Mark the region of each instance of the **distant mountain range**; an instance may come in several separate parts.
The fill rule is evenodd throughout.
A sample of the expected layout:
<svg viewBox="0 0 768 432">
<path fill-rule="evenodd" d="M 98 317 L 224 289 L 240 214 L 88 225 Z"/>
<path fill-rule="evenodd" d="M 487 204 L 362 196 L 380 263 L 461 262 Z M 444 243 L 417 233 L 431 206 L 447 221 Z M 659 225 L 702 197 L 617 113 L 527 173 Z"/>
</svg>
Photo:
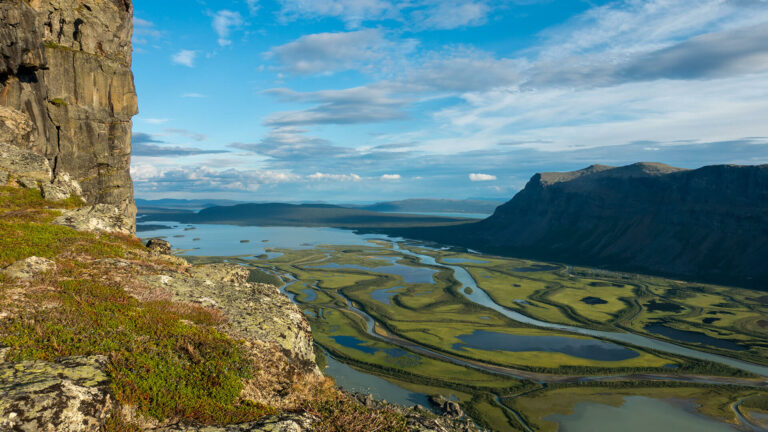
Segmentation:
<svg viewBox="0 0 768 432">
<path fill-rule="evenodd" d="M 209 207 L 218 206 L 235 205 L 243 202 L 239 201 L 220 199 L 195 199 L 191 200 L 187 199 L 162 199 L 154 200 L 138 199 L 138 198 L 134 200 L 138 208 L 154 208 L 177 209 L 185 209 L 196 210 Z"/>
<path fill-rule="evenodd" d="M 450 213 L 490 214 L 504 201 L 470 200 L 428 199 L 408 199 L 398 201 L 380 202 L 372 205 L 356 206 L 345 206 L 348 207 L 380 212 L 409 212 Z"/>
<path fill-rule="evenodd" d="M 452 227 L 394 230 L 388 233 L 458 245 L 493 253 L 681 277 L 768 290 L 768 165 L 754 166 L 718 165 L 689 170 L 653 163 L 640 163 L 622 167 L 596 165 L 574 172 L 536 174 L 514 198 L 497 209 L 491 217 L 476 223 Z"/>
<path fill-rule="evenodd" d="M 232 206 L 221 206 L 209 207 L 196 212 L 174 209 L 166 209 L 152 208 L 139 210 L 139 221 L 174 221 L 184 223 L 209 223 L 260 226 L 304 226 L 349 228 L 353 229 L 374 227 L 381 228 L 439 226 L 468 223 L 473 219 L 418 215 L 384 213 L 325 204 L 305 204 L 265 203 L 263 204 L 240 204 Z"/>
<path fill-rule="evenodd" d="M 475 199 L 461 200 L 439 199 L 407 199 L 398 201 L 379 202 L 374 204 L 341 204 L 337 206 L 349 208 L 381 212 L 396 212 L 405 213 L 409 212 L 422 213 L 448 213 L 491 214 L 504 200 L 485 200 Z M 157 208 L 195 210 L 217 206 L 230 206 L 247 203 L 242 201 L 215 199 L 160 199 L 156 200 L 136 199 L 136 203 L 139 208 Z M 322 202 L 289 202 L 289 204 L 311 204 L 326 205 Z"/>
</svg>

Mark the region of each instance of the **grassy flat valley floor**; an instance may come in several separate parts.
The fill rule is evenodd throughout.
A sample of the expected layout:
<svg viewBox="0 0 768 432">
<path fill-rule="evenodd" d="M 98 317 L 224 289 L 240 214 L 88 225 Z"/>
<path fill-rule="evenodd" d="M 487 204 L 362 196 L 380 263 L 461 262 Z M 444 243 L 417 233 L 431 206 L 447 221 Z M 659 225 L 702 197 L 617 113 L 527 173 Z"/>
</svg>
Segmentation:
<svg viewBox="0 0 768 432">
<path fill-rule="evenodd" d="M 478 254 L 368 237 L 357 244 L 303 244 L 300 249 L 275 247 L 265 242 L 261 253 L 224 257 L 203 257 L 204 247 L 187 259 L 196 262 L 226 261 L 251 267 L 254 279 L 285 283 L 284 291 L 302 306 L 311 324 L 316 343 L 337 360 L 384 379 L 408 391 L 428 395 L 442 395 L 460 401 L 467 413 L 489 430 L 556 430 L 560 423 L 602 406 L 621 421 L 621 406 L 647 408 L 658 402 L 669 408 L 670 421 L 706 422 L 730 429 L 758 430 L 768 413 L 765 374 L 749 372 L 726 359 L 748 361 L 761 371 L 760 365 L 768 365 L 768 329 L 765 324 L 768 308 L 765 294 L 753 291 Z M 707 361 L 654 348 L 568 331 L 574 327 L 598 331 L 641 335 L 653 341 L 666 341 L 725 361 Z M 483 292 L 499 306 L 537 320 L 558 325 L 553 329 L 526 323 L 478 303 L 476 290 Z M 472 278 L 474 289 L 456 272 L 460 267 Z"/>
</svg>

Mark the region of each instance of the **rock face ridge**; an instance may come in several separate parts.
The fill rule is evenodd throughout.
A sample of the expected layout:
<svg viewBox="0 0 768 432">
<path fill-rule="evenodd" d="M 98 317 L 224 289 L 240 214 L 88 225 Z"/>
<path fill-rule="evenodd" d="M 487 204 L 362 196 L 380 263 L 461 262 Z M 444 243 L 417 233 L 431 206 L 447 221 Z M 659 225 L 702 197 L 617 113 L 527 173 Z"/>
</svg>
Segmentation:
<svg viewBox="0 0 768 432">
<path fill-rule="evenodd" d="M 659 164 L 639 163 L 618 168 L 596 165 L 576 172 L 536 174 L 512 200 L 501 206 L 488 219 L 459 230 L 430 233 L 432 237 L 453 238 L 454 243 L 489 251 L 578 264 L 605 266 L 633 271 L 658 273 L 730 284 L 738 284 L 763 289 L 768 289 L 768 193 L 768 165 L 752 166 L 719 165 L 686 170 Z"/>
<path fill-rule="evenodd" d="M 131 68 L 132 5 L 130 0 L 5 0 L 0 3 L 0 142 L 26 148 L 45 156 L 52 168 L 54 179 L 62 172 L 68 172 L 81 184 L 84 199 L 90 204 L 108 204 L 117 206 L 120 212 L 132 220 L 136 212 L 129 170 L 130 156 L 131 119 L 138 109 Z M 17 132 L 10 134 L 5 129 L 9 124 Z"/>
</svg>

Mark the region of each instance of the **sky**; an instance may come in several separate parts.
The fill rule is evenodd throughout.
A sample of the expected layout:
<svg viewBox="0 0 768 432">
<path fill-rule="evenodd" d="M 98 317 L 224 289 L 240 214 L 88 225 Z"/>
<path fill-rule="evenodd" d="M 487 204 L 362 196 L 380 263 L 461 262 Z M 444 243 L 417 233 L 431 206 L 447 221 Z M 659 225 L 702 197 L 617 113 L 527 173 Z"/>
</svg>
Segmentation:
<svg viewBox="0 0 768 432">
<path fill-rule="evenodd" d="M 133 68 L 141 112 L 134 118 L 132 172 L 137 198 L 221 198 L 251 201 L 371 202 L 406 198 L 509 199 L 537 172 L 576 170 L 593 164 L 624 165 L 640 161 L 659 162 L 691 169 L 710 164 L 768 164 L 768 0 L 651 0 L 645 1 L 435 0 L 134 0 Z"/>
</svg>

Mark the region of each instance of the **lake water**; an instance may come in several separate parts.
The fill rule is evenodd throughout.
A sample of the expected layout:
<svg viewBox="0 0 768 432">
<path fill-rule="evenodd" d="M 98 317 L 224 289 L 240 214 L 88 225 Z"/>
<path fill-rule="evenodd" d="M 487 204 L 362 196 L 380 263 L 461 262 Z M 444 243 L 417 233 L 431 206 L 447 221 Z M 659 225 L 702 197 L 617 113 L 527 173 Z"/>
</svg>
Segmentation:
<svg viewBox="0 0 768 432">
<path fill-rule="evenodd" d="M 310 288 L 305 289 L 301 291 L 305 296 L 304 301 L 307 302 L 312 302 L 317 299 L 317 294 L 314 289 Z"/>
<path fill-rule="evenodd" d="M 382 303 L 387 305 L 391 305 L 391 299 L 394 295 L 398 294 L 398 290 L 403 287 L 399 287 L 381 289 L 375 290 L 371 293 L 371 298 Z"/>
<path fill-rule="evenodd" d="M 225 256 L 248 255 L 257 256 L 266 253 L 266 248 L 311 249 L 322 244 L 337 245 L 366 245 L 368 239 L 382 238 L 382 235 L 359 235 L 351 231 L 329 228 L 291 227 L 263 227 L 202 224 L 195 226 L 194 236 L 186 236 L 179 238 L 174 238 L 185 226 L 178 226 L 174 228 L 149 231 L 139 233 L 142 238 L 166 237 L 174 249 L 190 250 L 185 255 L 202 256 Z M 248 243 L 240 243 L 241 240 L 252 240 Z M 194 242 L 193 237 L 201 239 Z M 154 224 L 149 221 L 145 224 Z"/>
<path fill-rule="evenodd" d="M 371 393 L 376 400 L 384 400 L 406 406 L 410 406 L 419 404 L 426 408 L 431 408 L 427 395 L 410 391 L 406 389 L 377 376 L 362 372 L 338 361 L 326 353 L 326 357 L 328 365 L 324 372 L 326 375 L 331 376 L 335 379 L 338 385 L 349 391 L 363 393 Z"/>
<path fill-rule="evenodd" d="M 731 341 L 712 337 L 700 332 L 685 331 L 668 327 L 662 324 L 652 324 L 644 327 L 645 330 L 655 334 L 658 334 L 677 341 L 693 343 L 698 343 L 714 347 L 737 351 L 743 351 L 748 348 Z"/>
<path fill-rule="evenodd" d="M 599 361 L 619 361 L 633 358 L 639 355 L 636 351 L 608 342 L 591 339 L 580 339 L 560 336 L 524 335 L 518 335 L 477 330 L 471 334 L 457 336 L 463 342 L 452 345 L 454 349 L 461 349 L 467 347 L 485 350 L 496 350 L 514 352 L 558 352 L 576 357 Z"/>
<path fill-rule="evenodd" d="M 559 423 L 559 432 L 637 432 L 660 431 L 689 432 L 732 432 L 738 430 L 729 425 L 702 416 L 691 412 L 678 404 L 673 404 L 663 400 L 638 396 L 625 397 L 625 403 L 620 407 L 615 407 L 608 405 L 591 402 L 579 402 L 574 407 L 574 412 L 569 415 L 550 415 L 543 419 Z"/>
</svg>

